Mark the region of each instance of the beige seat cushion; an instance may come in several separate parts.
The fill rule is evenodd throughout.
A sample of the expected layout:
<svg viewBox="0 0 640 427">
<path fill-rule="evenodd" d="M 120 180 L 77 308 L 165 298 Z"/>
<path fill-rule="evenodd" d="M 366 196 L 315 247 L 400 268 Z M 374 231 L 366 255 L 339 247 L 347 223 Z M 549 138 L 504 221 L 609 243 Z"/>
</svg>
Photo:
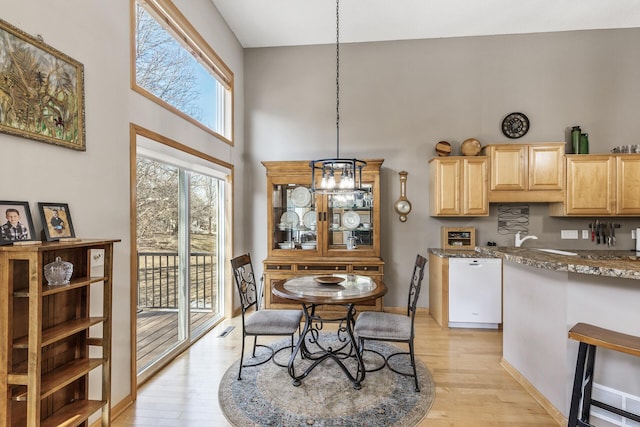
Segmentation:
<svg viewBox="0 0 640 427">
<path fill-rule="evenodd" d="M 409 340 L 411 336 L 411 318 L 404 315 L 380 312 L 363 312 L 358 317 L 355 325 L 354 332 L 358 337 L 367 339 L 390 340 Z"/>
<path fill-rule="evenodd" d="M 247 334 L 254 335 L 286 335 L 293 334 L 299 327 L 302 316 L 301 310 L 259 310 L 246 318 L 245 323 L 245 329 Z"/>
</svg>

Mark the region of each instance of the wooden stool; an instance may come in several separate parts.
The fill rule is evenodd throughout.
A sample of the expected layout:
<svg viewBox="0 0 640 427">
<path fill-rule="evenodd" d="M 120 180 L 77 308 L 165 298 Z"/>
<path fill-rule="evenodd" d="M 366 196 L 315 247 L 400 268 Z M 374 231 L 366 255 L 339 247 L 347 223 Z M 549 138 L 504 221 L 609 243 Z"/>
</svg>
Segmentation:
<svg viewBox="0 0 640 427">
<path fill-rule="evenodd" d="M 580 341 L 570 409 L 568 421 L 568 427 L 584 426 L 589 427 L 590 405 L 601 408 L 607 411 L 635 421 L 640 423 L 640 416 L 604 403 L 591 398 L 596 350 L 597 346 L 640 357 L 640 337 L 628 335 L 584 323 L 577 323 L 568 333 L 569 338 Z M 582 403 L 582 407 L 579 419 L 578 412 Z"/>
</svg>

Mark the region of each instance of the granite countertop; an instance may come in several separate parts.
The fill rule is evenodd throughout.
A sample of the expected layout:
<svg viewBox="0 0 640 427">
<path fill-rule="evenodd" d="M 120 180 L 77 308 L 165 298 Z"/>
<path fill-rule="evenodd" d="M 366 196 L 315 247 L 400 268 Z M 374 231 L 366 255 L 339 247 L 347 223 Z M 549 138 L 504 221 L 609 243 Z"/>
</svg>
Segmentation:
<svg viewBox="0 0 640 427">
<path fill-rule="evenodd" d="M 429 249 L 429 252 L 442 257 L 472 258 L 483 257 L 501 257 L 509 261 L 544 269 L 613 277 L 626 278 L 640 280 L 640 255 L 634 251 L 624 250 L 563 250 L 577 255 L 556 254 L 543 252 L 535 248 L 519 247 L 496 247 L 480 246 L 472 250 L 457 251 L 438 249 Z"/>
</svg>

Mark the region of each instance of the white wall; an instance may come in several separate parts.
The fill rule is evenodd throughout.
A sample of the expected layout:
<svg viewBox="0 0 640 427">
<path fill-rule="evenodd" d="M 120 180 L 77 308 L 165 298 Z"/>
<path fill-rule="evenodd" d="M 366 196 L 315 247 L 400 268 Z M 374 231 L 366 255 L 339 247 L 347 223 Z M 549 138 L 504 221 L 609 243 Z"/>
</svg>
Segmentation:
<svg viewBox="0 0 640 427">
<path fill-rule="evenodd" d="M 205 38 L 235 74 L 236 129 L 234 149 L 130 90 L 129 1 L 100 1 L 68 0 L 56 3 L 36 0 L 3 1 L 1 18 L 31 35 L 42 35 L 45 42 L 84 64 L 86 108 L 86 153 L 0 133 L 0 145 L 4 158 L 0 173 L 0 200 L 29 201 L 37 230 L 42 229 L 37 213 L 37 201 L 69 203 L 76 236 L 121 239 L 115 246 L 112 402 L 116 404 L 130 394 L 130 285 L 130 245 L 132 237 L 130 233 L 129 123 L 133 122 L 222 160 L 236 165 L 236 192 L 241 195 L 244 185 L 241 155 L 243 148 L 243 56 L 241 47 L 209 0 L 174 0 L 175 4 Z M 244 222 L 243 209 L 236 208 L 235 220 L 238 225 Z M 241 242 L 245 239 L 241 227 L 237 227 L 236 238 Z M 239 243 L 239 250 L 246 249 Z"/>
<path fill-rule="evenodd" d="M 391 290 L 385 298 L 385 306 L 401 306 L 405 303 L 411 265 L 417 252 L 426 253 L 429 247 L 441 247 L 440 230 L 441 225 L 477 227 L 477 244 L 494 241 L 501 245 L 513 245 L 513 235 L 500 235 L 497 230 L 497 205 L 492 205 L 489 218 L 439 219 L 429 217 L 427 161 L 435 155 L 434 146 L 440 139 L 451 142 L 457 155 L 461 142 L 472 136 L 484 144 L 514 142 L 501 135 L 500 124 L 506 114 L 516 111 L 524 112 L 531 120 L 531 131 L 517 142 L 547 142 L 568 141 L 568 129 L 577 124 L 590 134 L 591 153 L 604 153 L 619 145 L 640 142 L 635 124 L 640 110 L 640 80 L 635 77 L 640 66 L 640 55 L 631 54 L 640 40 L 640 29 L 519 35 L 351 44 L 341 45 L 340 61 L 341 155 L 385 159 L 382 174 L 382 256 L 386 263 L 385 279 Z M 266 177 L 260 161 L 321 158 L 335 155 L 335 45 L 248 49 L 245 54 L 246 96 L 246 133 L 252 201 L 253 225 L 251 231 L 255 260 L 266 257 Z M 585 241 L 560 241 L 560 229 L 587 229 L 591 219 L 549 219 L 545 204 L 532 204 L 529 231 L 540 237 L 534 244 L 570 248 L 604 249 Z M 400 223 L 392 207 L 399 194 L 398 173 L 401 169 L 409 172 L 407 190 L 413 209 L 406 223 Z M 619 218 L 618 249 L 633 248 L 629 230 L 639 224 L 637 220 Z M 428 307 L 428 294 L 423 292 L 419 306 Z"/>
</svg>

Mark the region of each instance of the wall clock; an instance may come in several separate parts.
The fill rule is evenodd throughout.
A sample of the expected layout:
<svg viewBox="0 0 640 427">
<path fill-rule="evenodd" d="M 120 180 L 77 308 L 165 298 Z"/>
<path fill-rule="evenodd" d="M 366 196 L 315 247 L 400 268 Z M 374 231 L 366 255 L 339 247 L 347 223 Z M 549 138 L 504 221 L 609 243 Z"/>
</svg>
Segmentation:
<svg viewBox="0 0 640 427">
<path fill-rule="evenodd" d="M 410 202 L 406 196 L 406 184 L 408 172 L 404 171 L 399 172 L 400 180 L 400 198 L 395 202 L 394 207 L 399 216 L 400 222 L 406 222 L 407 216 L 410 212 L 412 207 Z"/>
<path fill-rule="evenodd" d="M 518 112 L 514 112 L 509 114 L 503 119 L 502 124 L 502 130 L 503 134 L 509 138 L 514 139 L 519 138 L 523 136 L 528 132 L 530 125 L 529 119 L 522 113 Z"/>
</svg>

